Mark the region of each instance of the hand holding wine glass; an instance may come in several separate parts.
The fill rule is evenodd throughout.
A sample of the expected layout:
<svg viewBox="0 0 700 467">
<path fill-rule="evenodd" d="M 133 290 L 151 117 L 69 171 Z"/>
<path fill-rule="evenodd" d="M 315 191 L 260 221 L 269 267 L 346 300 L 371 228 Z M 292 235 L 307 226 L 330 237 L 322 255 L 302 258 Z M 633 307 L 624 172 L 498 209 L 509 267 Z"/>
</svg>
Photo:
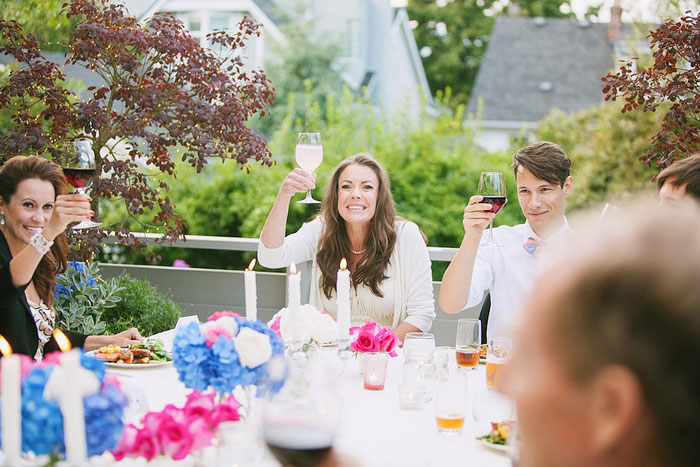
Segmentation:
<svg viewBox="0 0 700 467">
<path fill-rule="evenodd" d="M 507 198 L 504 175 L 500 172 L 482 172 L 480 176 L 478 194 L 482 196 L 480 204 L 490 204 L 488 211 L 496 214 L 506 205 Z M 493 218 L 489 224 L 489 240 L 484 244 L 490 246 L 500 246 L 495 243 L 493 239 Z"/>
<path fill-rule="evenodd" d="M 323 160 L 323 152 L 320 133 L 299 133 L 295 150 L 295 159 L 298 165 L 307 172 L 312 173 L 316 170 Z M 305 204 L 316 204 L 321 202 L 314 199 L 311 195 L 310 189 L 307 189 L 307 194 L 305 198 L 297 202 Z"/>
<path fill-rule="evenodd" d="M 73 143 L 74 152 L 72 160 L 68 161 L 63 167 L 64 174 L 69 183 L 75 188 L 77 194 L 86 195 L 85 190 L 88 188 L 96 174 L 97 170 L 95 155 L 87 140 L 80 140 Z M 97 227 L 103 224 L 100 223 L 87 219 L 80 222 L 71 228 L 75 229 L 87 229 Z"/>
</svg>

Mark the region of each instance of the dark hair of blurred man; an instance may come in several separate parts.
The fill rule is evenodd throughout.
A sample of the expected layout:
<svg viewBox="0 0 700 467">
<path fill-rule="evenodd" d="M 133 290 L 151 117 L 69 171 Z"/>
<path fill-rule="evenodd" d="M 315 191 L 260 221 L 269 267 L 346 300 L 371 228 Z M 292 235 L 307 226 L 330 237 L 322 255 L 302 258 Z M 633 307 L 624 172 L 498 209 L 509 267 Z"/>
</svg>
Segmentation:
<svg viewBox="0 0 700 467">
<path fill-rule="evenodd" d="M 657 178 L 657 186 L 661 202 L 670 205 L 676 204 L 679 200 L 690 199 L 700 202 L 700 152 L 675 162 L 660 172 Z"/>
<path fill-rule="evenodd" d="M 521 445 L 519 466 L 597 466 L 696 466 L 700 457 L 700 372 L 697 365 L 700 351 L 700 214 L 697 204 L 685 202 L 683 215 L 647 204 L 643 210 L 632 209 L 614 220 L 616 224 L 591 226 L 590 232 L 577 232 L 564 259 L 554 263 L 538 280 L 525 311 L 514 358 L 504 374 L 500 389 L 516 401 Z"/>
</svg>

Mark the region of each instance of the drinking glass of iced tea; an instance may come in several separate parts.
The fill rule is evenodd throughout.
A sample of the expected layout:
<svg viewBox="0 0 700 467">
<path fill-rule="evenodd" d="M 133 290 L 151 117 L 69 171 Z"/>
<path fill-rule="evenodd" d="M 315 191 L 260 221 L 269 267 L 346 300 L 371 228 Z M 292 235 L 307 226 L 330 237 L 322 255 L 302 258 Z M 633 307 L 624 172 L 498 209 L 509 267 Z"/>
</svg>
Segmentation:
<svg viewBox="0 0 700 467">
<path fill-rule="evenodd" d="M 486 365 L 486 381 L 488 389 L 494 389 L 498 386 L 503 368 L 512 355 L 513 351 L 513 344 L 511 339 L 506 337 L 494 337 L 489 339 L 487 352 Z"/>
<path fill-rule="evenodd" d="M 466 374 L 458 372 L 449 377 L 447 380 L 438 382 L 436 389 L 435 400 L 435 410 L 437 429 L 440 434 L 453 435 L 457 435 L 461 434 L 468 408 L 467 379 Z"/>
<path fill-rule="evenodd" d="M 481 335 L 481 324 L 479 319 L 459 319 L 458 323 L 456 339 L 456 358 L 458 367 L 470 370 L 475 370 L 479 362 L 480 355 Z"/>
</svg>

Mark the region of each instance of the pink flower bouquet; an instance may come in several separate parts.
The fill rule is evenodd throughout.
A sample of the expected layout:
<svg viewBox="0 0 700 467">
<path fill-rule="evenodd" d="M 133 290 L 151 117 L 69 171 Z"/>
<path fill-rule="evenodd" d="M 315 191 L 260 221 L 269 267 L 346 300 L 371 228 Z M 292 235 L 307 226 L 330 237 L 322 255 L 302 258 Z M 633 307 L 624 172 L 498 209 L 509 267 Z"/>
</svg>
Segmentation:
<svg viewBox="0 0 700 467">
<path fill-rule="evenodd" d="M 377 323 L 371 322 L 359 327 L 350 327 L 350 335 L 358 334 L 356 338 L 350 345 L 350 349 L 358 353 L 368 353 L 387 352 L 391 357 L 396 357 L 397 353 L 393 349 L 401 342 L 391 329 L 380 327 Z"/>
<path fill-rule="evenodd" d="M 210 445 L 220 424 L 229 421 L 238 421 L 240 404 L 231 396 L 216 404 L 214 394 L 204 394 L 194 390 L 188 397 L 184 407 L 180 409 L 169 403 L 161 412 L 149 412 L 142 419 L 139 427 L 132 424 L 126 427 L 121 441 L 113 454 L 116 459 L 144 457 L 148 462 L 158 456 L 165 456 L 177 460 L 183 459 L 189 454 Z"/>
</svg>

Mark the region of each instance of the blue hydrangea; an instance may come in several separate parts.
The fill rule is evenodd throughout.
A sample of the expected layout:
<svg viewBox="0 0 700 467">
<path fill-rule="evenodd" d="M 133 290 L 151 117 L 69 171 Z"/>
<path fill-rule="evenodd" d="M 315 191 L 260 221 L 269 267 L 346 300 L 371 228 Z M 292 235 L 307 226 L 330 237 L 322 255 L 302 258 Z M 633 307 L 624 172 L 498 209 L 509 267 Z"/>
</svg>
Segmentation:
<svg viewBox="0 0 700 467">
<path fill-rule="evenodd" d="M 43 367 L 35 366 L 22 382 L 22 452 L 32 452 L 37 455 L 48 455 L 52 453 L 65 455 L 65 447 L 63 433 L 63 419 L 57 401 L 43 399 L 44 388 L 54 367 L 50 366 Z M 98 455 L 115 448 L 120 440 L 124 429 L 122 418 L 124 409 L 128 404 L 128 400 L 114 384 L 102 384 L 99 391 L 84 398 L 87 450 L 89 456 Z M 82 366 L 93 372 L 100 382 L 104 380 L 105 369 L 103 363 L 84 355 L 81 360 Z"/>
<path fill-rule="evenodd" d="M 178 331 L 173 346 L 173 357 L 174 365 L 178 372 L 179 378 L 188 388 L 204 391 L 211 387 L 220 393 L 225 394 L 231 393 L 237 386 L 257 385 L 260 392 L 265 392 L 269 380 L 265 364 L 252 369 L 242 366 L 232 340 L 220 335 L 211 348 L 207 347 L 197 323 L 191 323 Z M 269 336 L 273 354 L 284 354 L 284 346 L 276 334 L 260 321 L 247 321 L 243 319 L 235 318 L 239 329 L 247 327 Z M 270 388 L 275 392 L 282 386 L 283 380 Z"/>
</svg>

